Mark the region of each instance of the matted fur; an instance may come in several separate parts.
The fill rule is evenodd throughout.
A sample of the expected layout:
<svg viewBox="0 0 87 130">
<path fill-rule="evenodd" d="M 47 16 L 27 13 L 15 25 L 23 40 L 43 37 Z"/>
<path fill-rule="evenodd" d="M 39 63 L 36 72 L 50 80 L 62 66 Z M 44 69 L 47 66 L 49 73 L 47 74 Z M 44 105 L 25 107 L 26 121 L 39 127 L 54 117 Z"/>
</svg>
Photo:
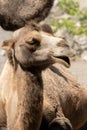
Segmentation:
<svg viewBox="0 0 87 130">
<path fill-rule="evenodd" d="M 15 30 L 19 28 L 24 26 L 25 25 L 27 21 L 34 20 L 38 22 L 42 20 L 48 16 L 46 15 L 48 15 L 51 8 L 53 4 L 54 0 L 0 0 L 0 24 L 4 29 L 9 30 Z"/>
</svg>

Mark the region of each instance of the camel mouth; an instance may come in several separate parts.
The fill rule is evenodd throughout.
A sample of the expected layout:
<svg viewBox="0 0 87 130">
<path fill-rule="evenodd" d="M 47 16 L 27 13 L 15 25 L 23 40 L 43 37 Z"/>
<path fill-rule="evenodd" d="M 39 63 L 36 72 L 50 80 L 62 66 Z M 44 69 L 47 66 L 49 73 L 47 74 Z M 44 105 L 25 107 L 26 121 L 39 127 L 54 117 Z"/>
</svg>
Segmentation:
<svg viewBox="0 0 87 130">
<path fill-rule="evenodd" d="M 70 66 L 70 60 L 68 56 L 63 56 L 65 55 L 61 56 L 52 56 L 52 59 L 57 63 L 63 64 L 65 67 L 69 68 Z"/>
</svg>

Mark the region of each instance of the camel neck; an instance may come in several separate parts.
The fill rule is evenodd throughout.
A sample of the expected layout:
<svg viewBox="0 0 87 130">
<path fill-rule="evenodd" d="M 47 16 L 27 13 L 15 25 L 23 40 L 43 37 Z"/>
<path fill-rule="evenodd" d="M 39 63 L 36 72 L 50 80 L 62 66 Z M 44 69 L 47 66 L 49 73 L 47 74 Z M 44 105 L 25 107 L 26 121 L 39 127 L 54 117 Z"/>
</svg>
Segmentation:
<svg viewBox="0 0 87 130">
<path fill-rule="evenodd" d="M 25 123 L 22 125 L 26 127 L 23 129 L 29 130 L 27 129 L 32 130 L 36 130 L 36 128 L 39 128 L 41 121 L 42 115 L 43 99 L 43 87 L 42 83 L 41 72 L 37 73 L 36 72 L 34 73 L 27 71 L 23 71 L 22 69 L 18 69 L 20 70 L 17 70 L 16 75 L 17 73 L 17 85 L 18 101 L 18 112 L 17 116 L 18 115 L 17 119 L 20 120 L 22 121 L 20 122 Z"/>
</svg>

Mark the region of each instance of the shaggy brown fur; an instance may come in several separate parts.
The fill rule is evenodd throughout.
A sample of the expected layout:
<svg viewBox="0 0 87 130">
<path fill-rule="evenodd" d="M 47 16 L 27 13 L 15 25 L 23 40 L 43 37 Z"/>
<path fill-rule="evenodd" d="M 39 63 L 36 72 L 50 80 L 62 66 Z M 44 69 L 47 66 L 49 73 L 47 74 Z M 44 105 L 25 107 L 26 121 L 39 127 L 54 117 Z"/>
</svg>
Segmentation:
<svg viewBox="0 0 87 130">
<path fill-rule="evenodd" d="M 39 130 L 39 129 L 41 122 L 42 117 L 43 99 L 43 86 L 41 74 L 42 71 L 54 63 L 59 60 L 55 58 L 54 51 L 56 47 L 58 51 L 58 53 L 57 58 L 61 56 L 61 51 L 63 54 L 63 50 L 65 50 L 64 45 L 63 47 L 61 43 L 62 39 L 58 38 L 55 37 L 50 34 L 44 32 L 40 30 L 40 28 L 34 24 L 32 24 L 30 28 L 30 25 L 26 25 L 26 27 L 22 28 L 18 36 L 12 40 L 4 41 L 1 48 L 7 51 L 8 59 L 6 63 L 3 71 L 0 78 L 0 126 L 4 126 L 7 125 L 7 129 L 10 130 Z M 62 63 L 66 65 L 66 64 L 65 60 L 64 62 L 61 61 Z M 47 41 L 49 37 L 50 41 Z M 65 59 L 66 60 L 66 56 Z"/>
<path fill-rule="evenodd" d="M 87 89 L 80 85 L 69 73 L 64 70 L 57 64 L 53 65 L 55 66 L 50 67 L 50 69 L 46 69 L 43 73 L 43 76 L 42 76 L 44 83 L 44 103 L 43 118 L 41 128 L 40 130 L 48 129 L 49 128 L 51 130 L 71 130 L 70 125 L 71 127 L 70 122 L 72 125 L 72 130 L 78 130 L 87 120 Z"/>
<path fill-rule="evenodd" d="M 50 68 L 45 70 L 42 74 L 44 86 L 44 92 L 43 113 L 43 118 L 40 130 L 61 130 L 70 130 L 70 127 L 67 126 L 71 126 L 70 123 L 71 122 L 73 130 L 78 130 L 87 120 L 87 89 L 82 86 L 67 72 L 57 64 L 53 65 L 55 66 L 50 67 Z M 4 118 L 0 118 L 0 120 L 4 121 L 4 125 L 6 125 L 5 118 L 6 120 L 5 116 L 3 109 L 2 110 L 0 105 L 0 117 L 2 117 Z M 56 119 L 58 120 L 54 120 L 58 123 L 54 123 L 53 129 L 51 128 L 49 128 L 49 124 L 51 125 L 52 120 L 53 120 Z M 87 130 L 85 129 L 80 129 L 83 130 Z M 14 92 L 13 95 L 15 94 Z M 12 116 L 13 118 L 13 113 Z M 1 107 L 3 108 L 3 106 Z M 4 115 L 4 117 L 2 116 Z M 7 91 L 8 93 L 8 90 Z M 3 95 L 4 97 L 4 94 Z"/>
<path fill-rule="evenodd" d="M 26 22 L 31 20 L 32 19 L 38 22 L 42 20 L 48 15 L 51 8 L 53 4 L 54 0 L 0 0 L 0 24 L 4 29 L 9 30 L 15 30 L 19 28 L 24 26 Z"/>
</svg>

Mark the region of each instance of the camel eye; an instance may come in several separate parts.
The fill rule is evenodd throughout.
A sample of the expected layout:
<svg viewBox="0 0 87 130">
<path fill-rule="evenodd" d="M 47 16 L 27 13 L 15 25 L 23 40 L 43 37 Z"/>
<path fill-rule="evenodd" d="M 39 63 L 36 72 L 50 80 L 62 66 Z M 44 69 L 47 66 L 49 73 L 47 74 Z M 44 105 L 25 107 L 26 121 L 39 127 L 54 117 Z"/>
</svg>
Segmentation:
<svg viewBox="0 0 87 130">
<path fill-rule="evenodd" d="M 30 45 L 34 45 L 39 46 L 40 45 L 40 41 L 37 39 L 33 38 L 32 41 L 26 41 L 26 43 Z"/>
</svg>

